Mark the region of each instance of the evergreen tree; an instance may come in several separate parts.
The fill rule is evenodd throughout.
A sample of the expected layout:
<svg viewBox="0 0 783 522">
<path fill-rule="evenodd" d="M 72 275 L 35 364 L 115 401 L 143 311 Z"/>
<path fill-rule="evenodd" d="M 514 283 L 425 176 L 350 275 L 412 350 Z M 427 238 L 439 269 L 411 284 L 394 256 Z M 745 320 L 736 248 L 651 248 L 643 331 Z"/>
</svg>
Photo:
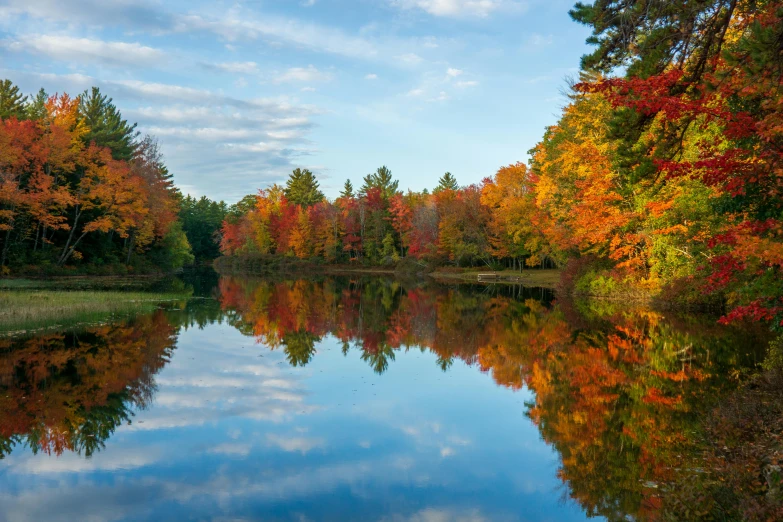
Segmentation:
<svg viewBox="0 0 783 522">
<path fill-rule="evenodd" d="M 343 198 L 347 198 L 349 199 L 354 197 L 353 185 L 352 184 L 350 180 L 346 180 L 343 190 L 340 193 L 340 197 Z"/>
<path fill-rule="evenodd" d="M 459 188 L 459 186 L 456 179 L 450 172 L 446 172 L 439 180 L 439 184 L 433 191 L 433 193 L 437 193 L 444 190 L 448 190 L 457 191 Z"/>
<path fill-rule="evenodd" d="M 27 117 L 32 120 L 43 120 L 46 115 L 46 103 L 48 99 L 48 95 L 42 87 L 26 108 Z"/>
<path fill-rule="evenodd" d="M 138 135 L 135 123 L 131 125 L 124 119 L 118 109 L 106 95 L 102 95 L 97 87 L 93 87 L 90 91 L 86 91 L 82 94 L 79 109 L 79 115 L 90 130 L 85 136 L 86 143 L 95 142 L 98 146 L 107 147 L 112 151 L 112 156 L 116 159 L 129 161 L 133 156 L 136 146 L 135 142 Z"/>
<path fill-rule="evenodd" d="M 222 224 L 229 211 L 228 207 L 224 201 L 216 202 L 203 196 L 198 200 L 188 195 L 180 201 L 180 218 L 182 222 L 182 227 L 192 248 L 192 252 L 197 259 L 214 259 L 220 255 L 218 234 Z"/>
<path fill-rule="evenodd" d="M 286 183 L 284 191 L 285 195 L 289 202 L 307 207 L 311 206 L 323 200 L 325 195 L 319 190 L 319 184 L 310 170 L 305 169 L 295 168 Z"/>
<path fill-rule="evenodd" d="M 229 206 L 227 213 L 238 217 L 247 213 L 256 207 L 257 197 L 253 194 L 248 194 L 236 203 Z"/>
<path fill-rule="evenodd" d="M 572 19 L 594 30 L 586 42 L 597 47 L 593 52 L 582 57 L 581 64 L 583 70 L 594 70 L 607 73 L 618 67 L 627 67 L 627 75 L 645 77 L 660 73 L 672 66 L 685 69 L 691 80 L 700 78 L 711 59 L 719 55 L 723 47 L 732 18 L 749 17 L 762 2 L 737 2 L 733 0 L 716 0 L 696 2 L 685 0 L 677 0 L 649 2 L 619 2 L 615 0 L 597 0 L 587 3 L 577 2 L 569 13 Z"/>
<path fill-rule="evenodd" d="M 382 197 L 389 200 L 398 190 L 399 181 L 393 180 L 391 170 L 384 166 L 378 168 L 375 173 L 369 174 L 363 178 L 364 183 L 360 191 L 360 195 L 366 195 L 369 190 L 373 188 L 377 188 L 380 189 Z"/>
<path fill-rule="evenodd" d="M 0 81 L 0 119 L 7 119 L 13 117 L 20 119 L 24 119 L 26 115 L 25 107 L 27 96 L 21 94 L 18 87 L 9 80 L 5 79 Z"/>
</svg>

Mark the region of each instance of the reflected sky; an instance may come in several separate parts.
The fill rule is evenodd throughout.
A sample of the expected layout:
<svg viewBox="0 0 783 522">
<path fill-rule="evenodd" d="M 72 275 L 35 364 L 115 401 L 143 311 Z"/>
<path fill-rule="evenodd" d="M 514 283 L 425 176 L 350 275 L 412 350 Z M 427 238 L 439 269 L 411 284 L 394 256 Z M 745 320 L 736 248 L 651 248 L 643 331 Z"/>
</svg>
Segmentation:
<svg viewBox="0 0 783 522">
<path fill-rule="evenodd" d="M 151 405 L 135 411 L 131 424 L 122 424 L 91 458 L 67 451 L 58 456 L 34 453 L 18 444 L 0 464 L 0 520 L 381 520 L 385 521 L 584 520 L 581 508 L 568 499 L 562 482 L 557 478 L 558 456 L 523 413 L 532 396 L 525 388 L 518 391 L 496 385 L 487 375 L 457 359 L 444 373 L 435 354 L 413 348 L 398 353 L 383 375 L 376 374 L 355 349 L 343 355 L 342 342 L 329 335 L 316 344 L 316 354 L 306 366 L 291 367 L 283 350 L 271 350 L 224 322 L 180 331 L 170 361 L 154 378 L 156 388 Z"/>
<path fill-rule="evenodd" d="M 439 285 L 363 276 L 309 280 L 278 280 L 226 277 L 196 286 L 196 297 L 167 304 L 154 312 L 115 322 L 0 341 L 0 521 L 81 520 L 254 520 L 487 521 L 656 520 L 666 513 L 669 498 L 677 503 L 677 484 L 703 481 L 699 465 L 683 465 L 683 458 L 698 462 L 701 425 L 720 399 L 737 388 L 736 375 L 758 364 L 765 341 L 749 329 L 718 326 L 714 317 L 668 313 L 611 302 L 582 303 L 556 299 L 546 291 L 509 286 Z"/>
</svg>

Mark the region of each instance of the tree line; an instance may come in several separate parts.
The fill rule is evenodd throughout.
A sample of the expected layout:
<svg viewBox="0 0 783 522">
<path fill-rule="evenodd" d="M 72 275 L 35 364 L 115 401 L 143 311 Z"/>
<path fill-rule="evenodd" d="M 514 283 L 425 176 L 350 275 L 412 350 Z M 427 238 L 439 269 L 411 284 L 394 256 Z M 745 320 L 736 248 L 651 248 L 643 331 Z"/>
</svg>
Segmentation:
<svg viewBox="0 0 783 522">
<path fill-rule="evenodd" d="M 571 87 L 559 120 L 530 152 L 531 162 L 505 166 L 478 184 L 460 187 L 449 173 L 432 192 L 400 191 L 386 166 L 366 176 L 356 194 L 350 181 L 335 201 L 326 201 L 312 172 L 297 169 L 284 187 L 275 185 L 260 192 L 245 214 L 232 216 L 223 223 L 221 249 L 225 255 L 266 254 L 389 265 L 403 258 L 415 261 L 498 267 L 556 265 L 566 268 L 566 277 L 578 291 L 591 295 L 636 294 L 682 301 L 728 305 L 722 322 L 746 319 L 768 322 L 778 329 L 783 325 L 783 58 L 783 1 L 636 2 L 624 3 L 602 0 L 577 4 L 570 13 L 573 19 L 594 29 L 588 42 L 597 48 L 582 59 L 582 71 Z"/>
<path fill-rule="evenodd" d="M 48 95 L 42 88 L 35 96 L 26 96 L 8 79 L 0 82 L 0 269 L 2 273 L 21 272 L 67 273 L 86 268 L 97 272 L 171 270 L 200 259 L 213 259 L 219 255 L 217 231 L 233 207 L 205 198 L 184 197 L 174 185 L 156 138 L 138 133 L 135 125 L 127 122 L 112 101 L 95 87 L 75 97 L 64 94 Z"/>
</svg>

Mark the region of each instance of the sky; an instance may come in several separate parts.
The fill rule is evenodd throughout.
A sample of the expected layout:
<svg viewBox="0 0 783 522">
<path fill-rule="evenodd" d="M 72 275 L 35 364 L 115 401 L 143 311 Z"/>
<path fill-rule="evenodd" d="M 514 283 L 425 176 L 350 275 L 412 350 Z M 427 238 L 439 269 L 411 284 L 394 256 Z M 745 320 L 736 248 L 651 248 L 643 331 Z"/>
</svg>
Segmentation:
<svg viewBox="0 0 783 522">
<path fill-rule="evenodd" d="M 183 193 L 233 202 L 273 183 L 283 183 L 292 169 L 300 166 L 315 172 L 327 197 L 335 198 L 347 178 L 358 188 L 363 176 L 386 164 L 405 190 L 433 189 L 442 173 L 450 171 L 462 186 L 479 182 L 503 165 L 528 160 L 528 152 L 540 139 L 546 127 L 557 122 L 567 78 L 576 76 L 589 30 L 571 21 L 567 13 L 573 0 L 254 0 L 231 2 L 128 0 L 0 0 L 0 78 L 9 78 L 28 94 L 39 90 L 77 94 L 94 85 L 110 96 L 129 121 L 138 123 L 138 130 L 158 138 L 169 170 Z"/>
</svg>

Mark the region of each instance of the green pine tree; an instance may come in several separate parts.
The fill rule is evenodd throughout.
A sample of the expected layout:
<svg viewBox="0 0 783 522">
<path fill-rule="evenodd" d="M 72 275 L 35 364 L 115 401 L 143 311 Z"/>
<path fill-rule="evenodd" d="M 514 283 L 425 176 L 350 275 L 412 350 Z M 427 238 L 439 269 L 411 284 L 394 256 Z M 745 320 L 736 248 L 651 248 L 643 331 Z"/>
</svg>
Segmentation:
<svg viewBox="0 0 783 522">
<path fill-rule="evenodd" d="M 25 105 L 28 97 L 20 93 L 18 86 L 14 85 L 9 79 L 0 80 L 0 119 L 5 119 L 13 117 L 20 119 L 24 119 L 26 115 Z"/>
<path fill-rule="evenodd" d="M 26 113 L 28 118 L 32 120 L 42 120 L 46 115 L 46 103 L 48 99 L 48 95 L 42 87 L 33 99 L 26 107 Z"/>
<path fill-rule="evenodd" d="M 90 91 L 86 91 L 82 94 L 79 109 L 79 115 L 90 130 L 85 136 L 86 143 L 95 142 L 98 146 L 107 147 L 111 150 L 113 158 L 121 160 L 131 160 L 135 151 L 138 134 L 135 123 L 131 125 L 124 119 L 118 109 L 106 95 L 102 95 L 97 87 L 93 87 Z"/>
<path fill-rule="evenodd" d="M 378 168 L 375 173 L 368 174 L 363 179 L 364 183 L 360 191 L 360 195 L 366 195 L 369 190 L 373 188 L 377 188 L 380 189 L 382 197 L 388 199 L 392 197 L 398 191 L 399 181 L 393 180 L 391 170 L 384 166 Z"/>
<path fill-rule="evenodd" d="M 325 195 L 319 190 L 319 184 L 311 170 L 305 169 L 295 168 L 286 183 L 284 191 L 285 195 L 289 202 L 307 207 L 311 206 L 323 200 Z"/>
<path fill-rule="evenodd" d="M 340 193 L 340 197 L 343 198 L 353 198 L 354 196 L 353 186 L 350 180 L 346 180 L 343 190 Z"/>
<path fill-rule="evenodd" d="M 456 179 L 450 172 L 446 172 L 439 180 L 439 184 L 433 191 L 433 193 L 437 193 L 444 190 L 448 190 L 457 191 L 459 188 L 459 186 Z"/>
</svg>

